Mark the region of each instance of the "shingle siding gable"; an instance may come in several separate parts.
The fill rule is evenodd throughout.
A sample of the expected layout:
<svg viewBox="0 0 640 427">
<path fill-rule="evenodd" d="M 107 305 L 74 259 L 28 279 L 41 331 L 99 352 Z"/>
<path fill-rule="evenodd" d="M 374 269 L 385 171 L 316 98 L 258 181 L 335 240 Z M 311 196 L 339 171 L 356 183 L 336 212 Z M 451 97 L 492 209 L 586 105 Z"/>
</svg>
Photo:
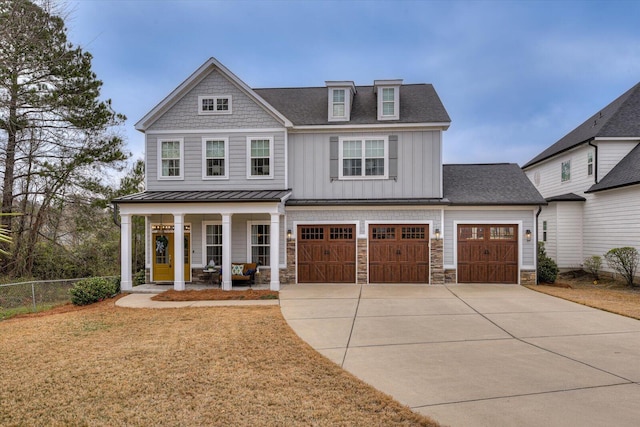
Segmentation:
<svg viewBox="0 0 640 427">
<path fill-rule="evenodd" d="M 181 98 L 167 111 L 162 115 L 149 127 L 147 131 L 162 130 L 185 130 L 214 129 L 277 128 L 283 125 L 245 93 L 218 71 L 214 69 L 201 81 Z M 232 95 L 232 114 L 220 115 L 198 115 L 198 97 L 202 95 Z"/>
</svg>

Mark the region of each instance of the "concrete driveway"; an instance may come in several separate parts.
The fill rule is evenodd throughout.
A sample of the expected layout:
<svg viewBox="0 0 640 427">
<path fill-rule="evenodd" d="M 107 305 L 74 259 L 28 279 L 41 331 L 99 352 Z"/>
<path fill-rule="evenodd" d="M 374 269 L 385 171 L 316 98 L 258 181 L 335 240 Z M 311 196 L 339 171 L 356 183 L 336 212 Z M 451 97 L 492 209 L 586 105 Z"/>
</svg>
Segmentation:
<svg viewBox="0 0 640 427">
<path fill-rule="evenodd" d="M 419 412 L 427 415 L 448 426 L 636 426 L 640 424 L 640 321 L 600 311 L 535 292 L 517 285 L 484 285 L 417 286 L 405 285 L 295 285 L 282 287 L 280 298 L 282 312 L 288 323 L 302 339 L 346 370 Z"/>
</svg>

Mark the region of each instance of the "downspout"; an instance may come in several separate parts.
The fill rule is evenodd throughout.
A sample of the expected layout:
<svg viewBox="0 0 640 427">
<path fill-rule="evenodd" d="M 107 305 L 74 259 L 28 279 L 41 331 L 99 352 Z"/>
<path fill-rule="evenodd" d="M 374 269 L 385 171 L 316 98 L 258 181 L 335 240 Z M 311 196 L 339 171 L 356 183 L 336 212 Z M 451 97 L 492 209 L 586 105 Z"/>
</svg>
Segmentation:
<svg viewBox="0 0 640 427">
<path fill-rule="evenodd" d="M 534 263 L 536 274 L 536 285 L 538 285 L 538 244 L 539 222 L 539 215 L 541 214 L 542 208 L 543 207 L 539 206 L 538 211 L 535 216 L 536 218 L 535 223 L 536 221 L 536 229 L 535 227 L 536 234 L 534 242 Z"/>
<path fill-rule="evenodd" d="M 593 137 L 592 139 L 588 141 L 588 145 L 589 145 L 595 148 L 594 163 L 594 184 L 598 184 L 598 146 L 594 144 L 593 143 Z"/>
</svg>

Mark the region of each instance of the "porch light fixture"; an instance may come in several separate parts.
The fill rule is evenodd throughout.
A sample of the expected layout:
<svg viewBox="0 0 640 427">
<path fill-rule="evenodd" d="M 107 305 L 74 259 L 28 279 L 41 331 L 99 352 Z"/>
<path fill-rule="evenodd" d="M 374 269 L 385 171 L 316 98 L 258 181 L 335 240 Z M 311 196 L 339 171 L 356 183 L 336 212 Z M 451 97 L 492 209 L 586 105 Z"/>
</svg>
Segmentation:
<svg viewBox="0 0 640 427">
<path fill-rule="evenodd" d="M 528 242 L 531 241 L 532 235 L 532 233 L 530 229 L 527 229 L 525 232 L 525 237 Z"/>
<path fill-rule="evenodd" d="M 290 228 L 287 232 L 287 239 L 288 241 L 292 241 L 293 239 L 292 235 L 292 231 Z"/>
<path fill-rule="evenodd" d="M 435 230 L 435 238 L 436 240 L 440 240 L 440 230 L 441 229 L 437 228 Z"/>
</svg>

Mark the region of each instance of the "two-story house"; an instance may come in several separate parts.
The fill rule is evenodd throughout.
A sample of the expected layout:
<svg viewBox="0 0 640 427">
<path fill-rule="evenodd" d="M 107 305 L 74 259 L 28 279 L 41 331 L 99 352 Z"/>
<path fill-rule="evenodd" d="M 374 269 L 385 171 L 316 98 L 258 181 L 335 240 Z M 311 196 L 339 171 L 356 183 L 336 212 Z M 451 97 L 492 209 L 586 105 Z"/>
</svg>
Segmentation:
<svg viewBox="0 0 640 427">
<path fill-rule="evenodd" d="M 539 217 L 538 240 L 544 242 L 548 255 L 556 261 L 561 269 L 580 269 L 585 258 L 603 254 L 614 247 L 633 246 L 640 251 L 640 84 L 637 84 L 523 166 L 525 173 L 548 202 Z"/>
<path fill-rule="evenodd" d="M 516 164 L 464 165 L 442 165 L 443 133 L 450 126 L 450 118 L 431 84 L 404 84 L 402 80 L 374 80 L 373 85 L 359 86 L 351 81 L 327 81 L 323 87 L 252 89 L 214 58 L 210 58 L 135 125 L 146 137 L 146 191 L 113 201 L 119 206 L 122 226 L 122 290 L 131 290 L 131 216 L 140 215 L 146 218 L 147 268 L 150 282 L 172 282 L 179 291 L 211 262 L 222 267 L 222 289 L 231 289 L 234 262 L 259 262 L 262 275 L 275 291 L 283 283 L 433 283 L 458 282 L 535 283 L 535 221 L 538 207 L 546 203 Z"/>
</svg>

